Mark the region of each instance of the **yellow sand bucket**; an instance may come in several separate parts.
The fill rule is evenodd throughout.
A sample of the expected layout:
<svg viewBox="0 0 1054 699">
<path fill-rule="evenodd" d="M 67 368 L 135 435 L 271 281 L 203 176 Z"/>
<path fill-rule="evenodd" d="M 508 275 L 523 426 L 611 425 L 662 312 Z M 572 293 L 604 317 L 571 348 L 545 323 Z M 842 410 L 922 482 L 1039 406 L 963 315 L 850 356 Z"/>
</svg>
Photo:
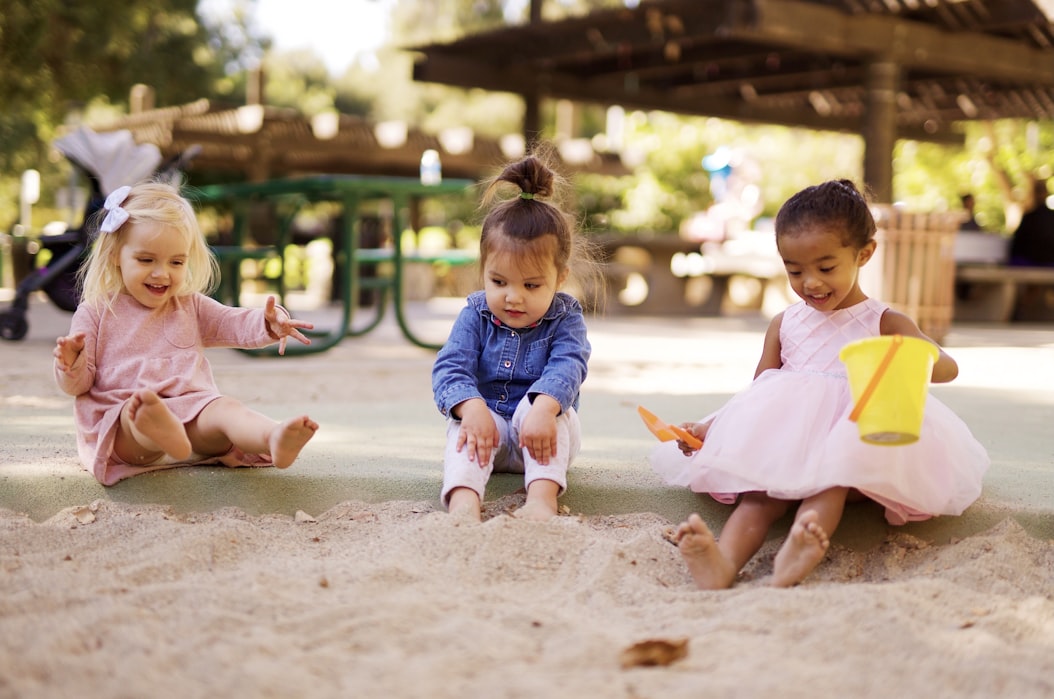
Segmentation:
<svg viewBox="0 0 1054 699">
<path fill-rule="evenodd" d="M 933 365 L 939 356 L 939 350 L 931 343 L 917 338 L 894 335 L 868 338 L 848 343 L 840 352 L 840 358 L 846 366 L 851 392 L 855 405 L 848 419 L 857 423 L 862 441 L 882 445 L 901 445 L 913 443 L 918 440 Z"/>
</svg>

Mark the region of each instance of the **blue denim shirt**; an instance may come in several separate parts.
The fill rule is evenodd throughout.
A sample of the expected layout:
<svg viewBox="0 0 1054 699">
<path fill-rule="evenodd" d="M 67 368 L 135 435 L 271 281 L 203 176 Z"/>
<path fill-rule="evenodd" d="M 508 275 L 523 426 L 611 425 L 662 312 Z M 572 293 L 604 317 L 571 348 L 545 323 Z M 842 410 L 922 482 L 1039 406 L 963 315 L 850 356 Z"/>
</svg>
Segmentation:
<svg viewBox="0 0 1054 699">
<path fill-rule="evenodd" d="M 448 340 L 439 351 L 431 373 L 436 406 L 448 417 L 452 408 L 471 398 L 483 398 L 490 409 L 507 418 L 511 418 L 520 400 L 526 395 L 546 394 L 557 400 L 563 412 L 578 405 L 580 387 L 586 376 L 591 347 L 587 339 L 582 307 L 576 299 L 565 293 L 557 292 L 549 309 L 535 327 L 512 329 L 500 323 L 489 310 L 483 290 L 468 296 L 467 303 L 455 322 Z"/>
</svg>

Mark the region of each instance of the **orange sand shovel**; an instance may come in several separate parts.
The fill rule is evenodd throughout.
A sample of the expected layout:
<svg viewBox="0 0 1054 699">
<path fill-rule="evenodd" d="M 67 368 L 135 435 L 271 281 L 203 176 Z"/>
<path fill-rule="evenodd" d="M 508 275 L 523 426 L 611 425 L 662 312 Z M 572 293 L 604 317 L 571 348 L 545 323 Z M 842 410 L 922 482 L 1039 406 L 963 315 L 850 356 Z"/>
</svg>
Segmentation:
<svg viewBox="0 0 1054 699">
<path fill-rule="evenodd" d="M 680 440 L 693 449 L 699 449 L 702 445 L 702 441 L 686 430 L 678 426 L 666 423 L 639 404 L 638 411 L 646 426 L 660 441 L 669 441 Z"/>
</svg>

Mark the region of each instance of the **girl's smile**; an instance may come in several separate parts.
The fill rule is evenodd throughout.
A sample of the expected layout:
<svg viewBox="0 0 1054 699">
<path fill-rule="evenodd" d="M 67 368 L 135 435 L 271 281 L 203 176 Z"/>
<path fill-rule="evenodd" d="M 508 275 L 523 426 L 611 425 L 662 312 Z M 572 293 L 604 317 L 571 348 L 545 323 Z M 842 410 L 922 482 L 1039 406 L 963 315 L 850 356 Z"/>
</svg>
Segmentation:
<svg viewBox="0 0 1054 699">
<path fill-rule="evenodd" d="M 118 254 L 118 263 L 125 291 L 147 308 L 160 308 L 172 296 L 180 292 L 186 277 L 186 266 L 189 255 L 188 244 L 175 229 L 137 224 L 132 224 Z"/>
<path fill-rule="evenodd" d="M 859 269 L 874 253 L 875 243 L 871 240 L 864 248 L 858 249 L 844 244 L 840 232 L 820 229 L 802 231 L 780 237 L 777 243 L 792 288 L 799 297 L 812 307 L 822 311 L 831 311 L 855 305 L 866 298 L 858 284 Z"/>
</svg>

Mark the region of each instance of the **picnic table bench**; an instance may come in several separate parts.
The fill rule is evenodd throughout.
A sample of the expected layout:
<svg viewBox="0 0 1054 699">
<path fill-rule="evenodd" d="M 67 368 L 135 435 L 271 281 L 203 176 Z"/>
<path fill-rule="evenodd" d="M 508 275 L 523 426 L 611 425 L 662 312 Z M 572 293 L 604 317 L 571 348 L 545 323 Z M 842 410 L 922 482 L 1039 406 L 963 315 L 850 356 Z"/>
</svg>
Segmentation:
<svg viewBox="0 0 1054 699">
<path fill-rule="evenodd" d="M 954 317 L 957 321 L 976 322 L 1045 321 L 1054 320 L 1054 267 L 1017 266 L 991 263 L 959 263 L 956 268 L 956 296 Z"/>
<path fill-rule="evenodd" d="M 740 253 L 724 246 L 685 239 L 675 234 L 635 235 L 604 234 L 595 236 L 608 284 L 606 309 L 660 315 L 721 316 L 731 304 L 730 294 L 734 278 L 743 278 L 756 281 L 755 306 L 759 309 L 764 290 L 771 281 L 783 277 L 782 261 L 776 256 Z M 633 274 L 642 279 L 646 287 L 646 294 L 638 303 L 628 304 L 620 300 L 620 292 L 627 288 Z M 703 282 L 701 291 L 698 282 Z"/>
</svg>

